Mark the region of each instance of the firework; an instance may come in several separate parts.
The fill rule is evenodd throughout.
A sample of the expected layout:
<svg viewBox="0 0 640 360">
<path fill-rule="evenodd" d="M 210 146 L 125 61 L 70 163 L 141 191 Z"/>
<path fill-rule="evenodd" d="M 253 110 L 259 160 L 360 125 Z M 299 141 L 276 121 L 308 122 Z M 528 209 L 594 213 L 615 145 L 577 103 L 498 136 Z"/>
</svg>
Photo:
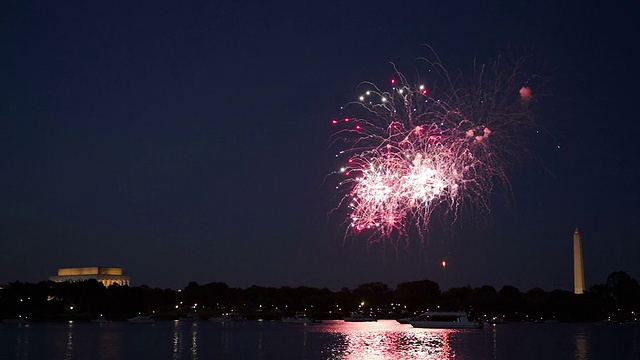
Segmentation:
<svg viewBox="0 0 640 360">
<path fill-rule="evenodd" d="M 490 68 L 484 65 L 474 67 L 473 75 L 468 80 L 460 76 L 453 79 L 436 56 L 434 61 L 423 59 L 431 78 L 413 86 L 396 68 L 388 90 L 384 91 L 370 83 L 361 83 L 359 100 L 344 107 L 343 117 L 332 121 L 334 125 L 340 127 L 332 139 L 343 147 L 338 156 L 345 161 L 339 172 L 343 177 L 337 186 L 342 195 L 338 208 L 347 208 L 348 235 L 370 232 L 372 239 L 407 239 L 411 228 L 415 228 L 421 236 L 427 231 L 435 213 L 447 215 L 455 222 L 463 207 L 488 212 L 490 195 L 496 183 L 509 184 L 505 169 L 522 148 L 518 141 L 522 134 L 531 131 L 535 126 L 529 113 L 532 91 L 528 80 L 519 71 L 521 63 L 515 64 L 506 72 L 500 62 L 494 62 Z"/>
</svg>

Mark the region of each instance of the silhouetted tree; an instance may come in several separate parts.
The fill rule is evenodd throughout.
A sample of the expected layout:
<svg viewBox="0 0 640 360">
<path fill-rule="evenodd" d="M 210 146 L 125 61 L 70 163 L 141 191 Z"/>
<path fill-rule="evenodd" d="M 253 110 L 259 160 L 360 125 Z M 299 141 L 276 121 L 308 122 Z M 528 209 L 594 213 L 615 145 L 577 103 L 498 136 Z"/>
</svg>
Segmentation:
<svg viewBox="0 0 640 360">
<path fill-rule="evenodd" d="M 522 313 L 523 309 L 523 299 L 520 291 L 516 287 L 509 285 L 504 285 L 498 293 L 498 304 L 505 314 L 509 314 L 512 316 L 516 313 Z"/>
<path fill-rule="evenodd" d="M 435 307 L 440 301 L 441 292 L 439 286 L 436 282 L 426 279 L 418 281 L 408 282 L 398 284 L 394 293 L 396 302 L 406 305 L 411 311 L 424 310 Z"/>
<path fill-rule="evenodd" d="M 640 287 L 637 281 L 629 276 L 625 271 L 618 271 L 609 275 L 607 279 L 607 285 L 611 290 L 615 305 L 622 312 L 629 312 L 637 308 L 640 303 Z"/>
<path fill-rule="evenodd" d="M 464 287 L 452 288 L 446 291 L 442 295 L 441 308 L 445 310 L 458 311 L 469 311 L 473 309 L 474 290 L 469 286 Z"/>
<path fill-rule="evenodd" d="M 390 292 L 388 285 L 380 282 L 363 283 L 357 288 L 352 292 L 355 296 L 365 302 L 365 306 L 373 308 L 383 308 L 386 304 L 387 299 L 389 298 Z"/>
<path fill-rule="evenodd" d="M 305 310 L 317 315 L 336 318 L 356 309 L 363 300 L 367 310 L 371 308 L 387 315 L 390 303 L 400 303 L 407 306 L 408 311 L 434 310 L 438 304 L 441 309 L 472 311 L 472 316 L 485 315 L 491 316 L 504 315 L 512 319 L 542 319 L 555 318 L 564 321 L 589 321 L 601 319 L 606 315 L 617 314 L 620 320 L 630 319 L 631 312 L 640 309 L 640 285 L 623 270 L 610 274 L 606 283 L 593 285 L 584 295 L 576 295 L 569 291 L 557 290 L 546 292 L 539 288 L 533 288 L 523 294 L 514 286 L 505 285 L 497 293 L 494 287 L 486 285 L 479 288 L 464 287 L 454 288 L 442 293 L 438 284 L 428 279 L 400 284 L 392 292 L 386 284 L 379 282 L 364 283 L 352 291 L 345 287 L 337 292 L 305 286 L 294 288 L 286 286 L 279 288 L 253 286 L 246 289 L 229 288 L 226 284 L 218 282 L 201 285 L 192 281 L 181 291 L 154 289 L 144 285 L 135 287 L 113 285 L 108 288 L 96 281 L 54 283 L 49 281 L 36 284 L 13 282 L 0 292 L 0 318 L 21 315 L 40 320 L 88 319 L 101 313 L 113 319 L 122 319 L 141 312 L 148 313 L 155 311 L 158 316 L 169 318 L 176 316 L 176 306 L 180 300 L 184 303 L 181 311 L 191 311 L 190 307 L 197 302 L 199 310 L 212 313 L 230 310 L 243 312 L 249 317 L 278 318 L 284 313 Z"/>
<path fill-rule="evenodd" d="M 497 305 L 497 291 L 493 286 L 485 285 L 475 291 L 476 297 L 475 303 L 475 307 L 477 311 L 482 313 L 486 315 L 496 316 L 497 315 L 503 315 L 500 313 L 500 309 Z"/>
</svg>

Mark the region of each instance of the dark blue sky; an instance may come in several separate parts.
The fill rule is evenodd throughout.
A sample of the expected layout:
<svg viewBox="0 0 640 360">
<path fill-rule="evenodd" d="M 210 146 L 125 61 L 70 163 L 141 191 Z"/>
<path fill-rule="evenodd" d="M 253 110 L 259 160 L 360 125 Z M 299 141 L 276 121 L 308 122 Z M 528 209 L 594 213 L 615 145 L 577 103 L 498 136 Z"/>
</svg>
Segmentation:
<svg viewBox="0 0 640 360">
<path fill-rule="evenodd" d="M 9 0 L 0 4 L 0 282 L 44 280 L 62 266 L 121 266 L 137 285 L 179 289 L 191 281 L 202 283 L 221 281 L 235 287 L 301 285 L 339 289 L 377 280 L 390 284 L 429 278 L 446 286 L 514 285 L 524 291 L 533 288 L 572 288 L 572 233 L 577 226 L 583 235 L 586 285 L 605 282 L 608 274 L 621 269 L 640 280 L 639 117 L 637 107 L 639 8 L 632 0 L 614 6 L 601 2 L 456 2 L 305 2 L 223 1 L 165 2 L 30 2 Z M 427 55 L 426 43 L 434 48 L 449 68 L 470 68 L 474 57 L 484 61 L 499 54 L 511 56 L 530 49 L 536 57 L 552 95 L 538 103 L 539 119 L 552 133 L 552 140 L 530 146 L 540 158 L 509 168 L 514 192 L 509 206 L 495 200 L 491 225 L 430 236 L 423 252 L 382 250 L 358 238 L 344 242 L 340 219 L 326 216 L 335 203 L 333 186 L 324 182 L 325 176 L 339 166 L 329 145 L 331 118 L 339 114 L 340 107 L 356 97 L 355 87 L 362 81 L 385 82 L 392 74 L 391 61 L 411 73 L 416 58 Z M 444 275 L 439 264 L 444 257 L 450 263 Z"/>
</svg>

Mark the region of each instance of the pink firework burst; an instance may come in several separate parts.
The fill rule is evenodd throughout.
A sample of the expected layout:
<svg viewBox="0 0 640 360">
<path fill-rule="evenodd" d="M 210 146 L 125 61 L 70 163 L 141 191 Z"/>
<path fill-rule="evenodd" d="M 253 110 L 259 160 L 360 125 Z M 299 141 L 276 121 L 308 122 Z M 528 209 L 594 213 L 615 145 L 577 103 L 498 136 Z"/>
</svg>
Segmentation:
<svg viewBox="0 0 640 360">
<path fill-rule="evenodd" d="M 511 72 L 502 72 L 498 62 L 494 63 L 493 71 L 489 71 L 482 65 L 467 84 L 460 78 L 453 81 L 439 61 L 426 61 L 441 83 L 431 89 L 425 84 L 411 85 L 403 74 L 397 71 L 386 92 L 370 83 L 361 84 L 362 91 L 358 101 L 349 104 L 343 109 L 347 117 L 332 120 L 333 125 L 341 127 L 333 136 L 333 141 L 341 144 L 344 148 L 338 156 L 346 159 L 339 172 L 343 177 L 336 188 L 343 193 L 338 208 L 347 208 L 347 236 L 368 232 L 372 239 L 408 239 L 408 229 L 415 228 L 421 236 L 428 228 L 435 213 L 449 215 L 454 223 L 463 206 L 488 212 L 490 195 L 496 181 L 508 185 L 505 167 L 510 158 L 517 157 L 519 135 L 536 127 L 529 115 L 529 107 L 523 108 L 520 93 L 524 80 L 518 80 L 519 67 L 515 66 Z"/>
</svg>

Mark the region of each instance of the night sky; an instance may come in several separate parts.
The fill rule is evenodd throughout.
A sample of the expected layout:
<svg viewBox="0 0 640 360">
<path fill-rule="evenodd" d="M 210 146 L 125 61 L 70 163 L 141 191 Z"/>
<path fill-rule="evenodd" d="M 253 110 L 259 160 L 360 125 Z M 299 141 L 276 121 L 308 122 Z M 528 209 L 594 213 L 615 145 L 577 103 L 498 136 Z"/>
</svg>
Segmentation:
<svg viewBox="0 0 640 360">
<path fill-rule="evenodd" d="M 640 184 L 638 92 L 640 13 L 637 1 L 605 2 L 419 1 L 319 2 L 219 1 L 75 2 L 10 0 L 0 3 L 0 283 L 43 281 L 63 267 L 120 266 L 136 285 L 178 289 L 193 281 L 203 284 L 220 281 L 234 287 L 264 286 L 356 287 L 362 283 L 382 281 L 392 288 L 399 283 L 430 278 L 445 288 L 456 286 L 512 285 L 521 289 L 573 289 L 572 236 L 576 226 L 582 234 L 586 285 L 604 283 L 611 272 L 622 270 L 640 280 Z M 489 223 L 463 222 L 453 230 L 429 233 L 422 248 L 394 249 L 369 244 L 366 237 L 344 239 L 343 215 L 328 216 L 336 201 L 335 182 L 325 177 L 342 165 L 330 144 L 332 118 L 340 115 L 340 107 L 357 98 L 356 88 L 363 80 L 383 85 L 394 74 L 390 61 L 407 73 L 415 72 L 416 59 L 429 54 L 426 45 L 433 47 L 448 68 L 470 69 L 474 59 L 487 62 L 498 55 L 517 56 L 531 51 L 538 59 L 531 71 L 543 76 L 550 96 L 536 102 L 537 120 L 549 130 L 549 136 L 535 138 L 530 148 L 536 156 L 508 168 L 513 191 L 507 200 L 496 194 Z"/>
</svg>

